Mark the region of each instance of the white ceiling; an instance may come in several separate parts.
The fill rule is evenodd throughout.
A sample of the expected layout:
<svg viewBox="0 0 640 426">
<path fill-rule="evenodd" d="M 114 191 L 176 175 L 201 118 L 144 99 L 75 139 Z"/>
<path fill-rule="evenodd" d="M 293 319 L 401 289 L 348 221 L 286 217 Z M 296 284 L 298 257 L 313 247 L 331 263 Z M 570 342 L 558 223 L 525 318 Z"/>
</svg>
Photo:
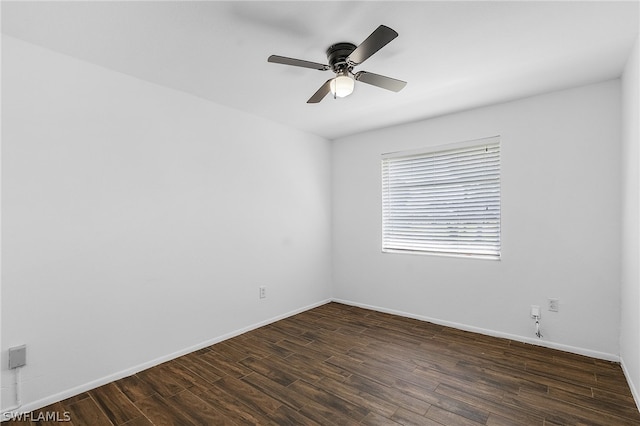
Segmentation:
<svg viewBox="0 0 640 426">
<path fill-rule="evenodd" d="M 139 2 L 2 2 L 2 33 L 136 77 L 332 139 L 354 133 L 560 89 L 619 77 L 638 32 L 639 1 L 497 2 L 300 1 L 294 2 L 143 1 Z M 325 49 L 340 40 L 359 44 L 381 23 L 397 30 L 400 36 L 357 68 L 407 81 L 407 87 L 398 94 L 358 82 L 351 97 L 335 100 L 328 96 L 318 105 L 305 104 L 307 99 L 330 77 L 332 73 L 267 63 L 267 56 L 273 54 L 326 63 Z"/>
</svg>

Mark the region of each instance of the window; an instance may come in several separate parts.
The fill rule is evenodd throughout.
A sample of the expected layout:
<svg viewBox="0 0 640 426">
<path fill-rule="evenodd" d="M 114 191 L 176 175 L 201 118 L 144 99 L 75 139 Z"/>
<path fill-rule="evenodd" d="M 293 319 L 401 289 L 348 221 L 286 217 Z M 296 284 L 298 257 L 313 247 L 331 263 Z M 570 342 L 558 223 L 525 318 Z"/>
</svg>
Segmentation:
<svg viewBox="0 0 640 426">
<path fill-rule="evenodd" d="M 437 150 L 383 154 L 382 162 L 382 251 L 387 252 L 424 253 L 473 256 L 495 259 L 500 259 L 500 137 L 491 138 L 442 147 Z"/>
</svg>

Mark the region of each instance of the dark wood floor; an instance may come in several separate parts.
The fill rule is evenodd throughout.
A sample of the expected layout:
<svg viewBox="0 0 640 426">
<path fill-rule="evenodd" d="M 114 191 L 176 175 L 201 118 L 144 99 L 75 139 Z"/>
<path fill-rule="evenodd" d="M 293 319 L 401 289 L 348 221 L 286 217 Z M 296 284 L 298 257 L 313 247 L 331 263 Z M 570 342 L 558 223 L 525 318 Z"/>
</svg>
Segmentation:
<svg viewBox="0 0 640 426">
<path fill-rule="evenodd" d="M 484 336 L 423 322 L 334 303 L 330 303 L 209 347 L 55 404 L 33 413 L 34 419 L 56 411 L 61 419 L 67 411 L 73 425 L 222 425 L 245 424 L 274 425 L 565 425 L 640 425 L 640 415 L 618 364 L 506 340 Z M 23 424 L 57 424 L 43 421 Z"/>
</svg>

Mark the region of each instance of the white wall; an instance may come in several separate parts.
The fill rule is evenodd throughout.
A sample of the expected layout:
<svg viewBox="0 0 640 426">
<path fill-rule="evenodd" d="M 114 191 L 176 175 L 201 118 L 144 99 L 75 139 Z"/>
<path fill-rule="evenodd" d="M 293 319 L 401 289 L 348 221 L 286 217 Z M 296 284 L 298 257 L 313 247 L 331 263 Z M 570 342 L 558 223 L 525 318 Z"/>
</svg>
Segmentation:
<svg viewBox="0 0 640 426">
<path fill-rule="evenodd" d="M 622 79 L 622 198 L 622 267 L 620 353 L 622 364 L 637 403 L 640 407 L 640 228 L 640 123 L 639 119 L 640 77 L 639 59 L 640 55 L 640 37 L 636 43 L 624 71 Z"/>
<path fill-rule="evenodd" d="M 328 300 L 330 296 L 330 145 L 329 141 L 86 63 L 7 37 L 2 37 L 2 210 L 2 408 L 14 405 L 13 373 L 6 370 L 7 347 L 27 343 L 27 366 L 22 369 L 24 408 L 35 408 L 244 329 Z M 258 300 L 259 285 L 267 285 L 267 299 Z"/>
<path fill-rule="evenodd" d="M 534 341 L 534 323 L 529 317 L 530 304 L 543 305 L 542 323 L 545 345 L 610 359 L 618 359 L 620 289 L 620 81 L 615 81 L 558 92 L 340 139 L 333 142 L 332 163 L 334 297 L 347 302 L 399 313 L 495 335 Z M 381 253 L 380 157 L 383 153 L 475 139 L 495 135 L 502 136 L 502 259 L 498 261 Z M 560 311 L 554 314 L 546 310 L 547 297 L 560 298 Z"/>
</svg>

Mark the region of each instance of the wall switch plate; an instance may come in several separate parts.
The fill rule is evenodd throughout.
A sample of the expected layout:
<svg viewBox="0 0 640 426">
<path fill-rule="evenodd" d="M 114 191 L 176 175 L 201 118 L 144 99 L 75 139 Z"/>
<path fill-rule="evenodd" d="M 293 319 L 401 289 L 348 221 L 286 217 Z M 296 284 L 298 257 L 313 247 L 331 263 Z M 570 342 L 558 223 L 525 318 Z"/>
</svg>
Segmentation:
<svg viewBox="0 0 640 426">
<path fill-rule="evenodd" d="M 559 310 L 559 299 L 549 298 L 548 301 L 548 310 L 552 312 L 558 312 Z"/>
<path fill-rule="evenodd" d="M 266 287 L 264 286 L 260 286 L 259 289 L 259 295 L 260 299 L 262 299 L 266 298 Z"/>
<path fill-rule="evenodd" d="M 531 305 L 531 309 L 530 312 L 531 318 L 540 318 L 540 307 L 537 305 Z"/>
<path fill-rule="evenodd" d="M 8 349 L 9 359 L 9 369 L 14 369 L 26 365 L 26 345 L 20 345 L 22 346 L 13 347 Z"/>
</svg>

